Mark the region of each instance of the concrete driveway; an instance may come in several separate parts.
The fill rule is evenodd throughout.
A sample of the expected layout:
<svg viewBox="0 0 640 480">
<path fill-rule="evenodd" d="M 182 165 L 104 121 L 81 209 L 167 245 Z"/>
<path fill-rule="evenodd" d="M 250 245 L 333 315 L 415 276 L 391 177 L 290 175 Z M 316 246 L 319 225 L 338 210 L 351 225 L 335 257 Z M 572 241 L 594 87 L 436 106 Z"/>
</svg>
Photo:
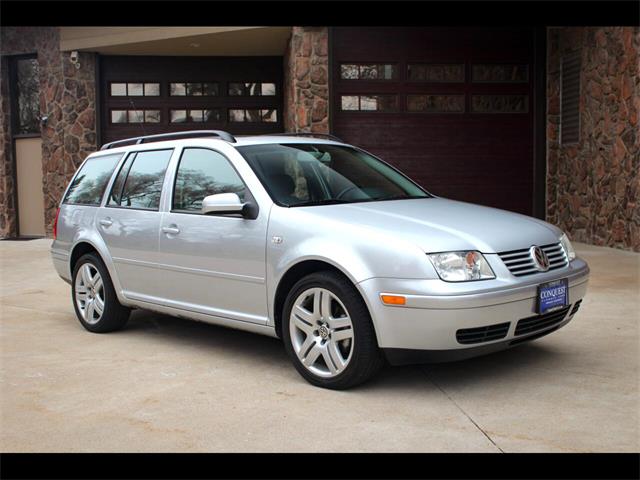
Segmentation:
<svg viewBox="0 0 640 480">
<path fill-rule="evenodd" d="M 590 263 L 592 274 L 589 292 L 575 320 L 555 334 L 505 352 L 453 364 L 388 368 L 376 380 L 352 391 L 337 392 L 311 387 L 293 369 L 279 340 L 136 310 L 126 330 L 106 335 L 89 334 L 78 324 L 72 309 L 69 286 L 56 276 L 48 256 L 50 240 L 0 241 L 0 369 L 0 451 L 8 452 L 207 451 L 211 452 L 264 451 L 357 452 L 361 451 L 482 452 L 550 451 L 555 452 L 640 451 L 639 323 L 640 301 L 640 255 L 610 249 L 577 245 L 580 254 Z"/>
</svg>

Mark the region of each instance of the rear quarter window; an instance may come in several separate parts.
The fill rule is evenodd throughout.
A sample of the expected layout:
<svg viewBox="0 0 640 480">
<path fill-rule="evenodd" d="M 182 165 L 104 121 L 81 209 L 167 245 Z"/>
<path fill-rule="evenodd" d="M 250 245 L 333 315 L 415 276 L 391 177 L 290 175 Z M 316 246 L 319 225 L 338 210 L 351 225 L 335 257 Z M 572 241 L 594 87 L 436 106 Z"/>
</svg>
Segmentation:
<svg viewBox="0 0 640 480">
<path fill-rule="evenodd" d="M 118 154 L 106 155 L 88 158 L 82 166 L 74 178 L 68 190 L 63 202 L 69 204 L 92 205 L 99 205 L 107 185 L 115 168 L 122 156 L 119 152 Z"/>
</svg>

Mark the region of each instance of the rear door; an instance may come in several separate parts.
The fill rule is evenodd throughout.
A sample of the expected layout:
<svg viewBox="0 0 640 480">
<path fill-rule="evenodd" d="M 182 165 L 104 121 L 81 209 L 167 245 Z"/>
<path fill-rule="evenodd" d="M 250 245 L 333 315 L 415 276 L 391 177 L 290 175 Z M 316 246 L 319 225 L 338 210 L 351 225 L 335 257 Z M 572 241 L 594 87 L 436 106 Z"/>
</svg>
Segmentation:
<svg viewBox="0 0 640 480">
<path fill-rule="evenodd" d="M 96 225 L 110 252 L 125 295 L 129 298 L 147 301 L 155 301 L 162 276 L 158 270 L 158 239 L 161 214 L 159 209 L 165 173 L 174 149 L 161 149 L 135 152 L 131 152 L 122 164 L 104 206 L 99 209 L 96 219 Z"/>
<path fill-rule="evenodd" d="M 206 314 L 259 324 L 267 324 L 267 298 L 265 276 L 265 245 L 268 217 L 268 211 L 262 208 L 255 219 L 244 218 L 239 215 L 201 215 L 202 200 L 209 195 L 221 193 L 236 193 L 242 201 L 254 201 L 251 193 L 228 158 L 219 151 L 202 147 L 189 147 L 182 150 L 173 179 L 172 199 L 166 203 L 168 211 L 163 215 L 159 242 L 163 268 L 162 295 L 169 305 Z"/>
</svg>

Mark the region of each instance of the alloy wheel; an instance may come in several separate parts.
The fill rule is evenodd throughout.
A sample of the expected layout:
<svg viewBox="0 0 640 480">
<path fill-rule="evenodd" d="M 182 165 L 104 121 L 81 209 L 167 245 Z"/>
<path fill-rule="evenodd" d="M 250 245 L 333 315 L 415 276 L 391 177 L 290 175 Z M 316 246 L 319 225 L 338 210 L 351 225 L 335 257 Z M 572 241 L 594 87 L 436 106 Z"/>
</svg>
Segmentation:
<svg viewBox="0 0 640 480">
<path fill-rule="evenodd" d="M 80 268 L 76 276 L 75 283 L 75 298 L 78 309 L 84 321 L 90 324 L 96 324 L 101 318 L 104 311 L 105 303 L 105 295 L 103 281 L 101 276 L 96 267 L 90 263 L 85 263 Z"/>
<path fill-rule="evenodd" d="M 327 289 L 321 288 L 311 288 L 301 293 L 296 299 L 291 310 L 289 325 L 291 341 L 293 349 L 303 366 L 308 370 L 316 375 L 327 378 L 335 377 L 344 371 L 351 359 L 353 353 L 354 337 L 353 325 L 347 309 L 337 296 Z"/>
</svg>

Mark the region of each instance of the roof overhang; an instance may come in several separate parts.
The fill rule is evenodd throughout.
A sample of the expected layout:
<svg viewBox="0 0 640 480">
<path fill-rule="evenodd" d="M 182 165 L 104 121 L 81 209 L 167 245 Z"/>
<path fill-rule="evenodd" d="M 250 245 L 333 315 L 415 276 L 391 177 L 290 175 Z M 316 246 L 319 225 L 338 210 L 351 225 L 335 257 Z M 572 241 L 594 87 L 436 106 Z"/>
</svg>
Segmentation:
<svg viewBox="0 0 640 480">
<path fill-rule="evenodd" d="M 111 55 L 206 56 L 262 56 L 283 55 L 291 32 L 291 27 L 60 27 L 60 51 L 88 51 Z"/>
</svg>

